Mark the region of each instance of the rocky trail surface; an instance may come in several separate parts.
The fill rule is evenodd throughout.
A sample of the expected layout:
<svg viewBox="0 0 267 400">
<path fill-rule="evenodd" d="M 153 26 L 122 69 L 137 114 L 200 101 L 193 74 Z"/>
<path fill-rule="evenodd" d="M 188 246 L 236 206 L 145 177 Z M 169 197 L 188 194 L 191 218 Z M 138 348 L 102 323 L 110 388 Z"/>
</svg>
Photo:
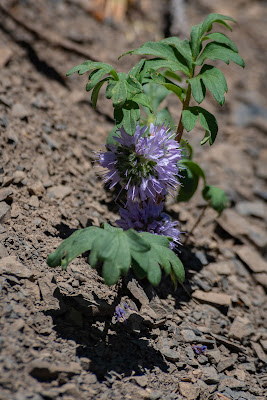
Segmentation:
<svg viewBox="0 0 267 400">
<path fill-rule="evenodd" d="M 78 0 L 19 1 L 3 0 L 0 9 L 0 354 L 0 400 L 90 400 L 146 399 L 179 400 L 264 400 L 267 396 L 267 301 L 266 222 L 267 218 L 266 161 L 267 106 L 266 91 L 267 7 L 265 1 L 225 0 L 181 1 L 175 21 L 182 17 L 188 23 L 170 27 L 171 1 L 134 1 L 122 21 L 100 18 L 94 7 L 97 2 Z M 207 174 L 208 183 L 223 187 L 230 200 L 230 207 L 218 218 L 215 212 L 209 209 L 180 252 L 186 271 L 185 286 L 175 290 L 170 279 L 165 277 L 159 287 L 153 289 L 147 282 L 138 282 L 130 276 L 122 283 L 110 288 L 104 285 L 102 278 L 88 264 L 86 257 L 76 258 L 64 272 L 60 268 L 50 269 L 46 263 L 47 256 L 76 229 L 118 219 L 118 211 L 111 194 L 105 191 L 93 167 L 94 151 L 100 150 L 112 125 L 112 108 L 101 94 L 96 112 L 84 87 L 87 77 L 64 77 L 67 70 L 88 58 L 109 63 L 126 72 L 135 62 L 130 56 L 118 61 L 118 55 L 149 40 L 157 40 L 176 30 L 183 37 L 189 34 L 189 27 L 203 20 L 211 11 L 233 16 L 238 22 L 231 35 L 246 63 L 244 71 L 232 64 L 222 66 L 229 88 L 225 106 L 221 109 L 210 96 L 207 108 L 216 115 L 219 126 L 218 139 L 212 148 L 199 148 L 202 132 L 195 131 L 187 137 L 196 147 L 196 158 Z M 168 201 L 167 211 L 175 219 L 179 219 L 181 231 L 189 233 L 203 209 L 203 199 L 198 193 L 189 204 Z M 126 310 L 127 324 L 115 320 L 114 311 L 118 304 Z M 177 108 L 176 98 L 170 97 L 167 104 L 174 113 Z"/>
</svg>

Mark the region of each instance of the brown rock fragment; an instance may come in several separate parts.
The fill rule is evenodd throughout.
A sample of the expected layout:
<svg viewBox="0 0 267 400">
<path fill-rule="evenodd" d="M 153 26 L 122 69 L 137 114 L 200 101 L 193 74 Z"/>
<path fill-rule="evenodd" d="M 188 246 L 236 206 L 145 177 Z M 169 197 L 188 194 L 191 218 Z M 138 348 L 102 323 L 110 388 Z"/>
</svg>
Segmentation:
<svg viewBox="0 0 267 400">
<path fill-rule="evenodd" d="M 267 263 L 259 254 L 256 250 L 247 246 L 240 246 L 240 247 L 236 249 L 236 253 L 245 264 L 247 264 L 250 269 L 254 272 L 267 272 Z"/>
<path fill-rule="evenodd" d="M 238 316 L 237 316 L 233 322 L 229 332 L 229 337 L 240 340 L 250 335 L 254 332 L 254 327 L 252 323 L 246 318 L 242 318 Z"/>
<path fill-rule="evenodd" d="M 196 291 L 192 293 L 192 297 L 198 300 L 215 305 L 222 306 L 230 306 L 231 304 L 231 296 L 223 293 L 207 292 L 202 291 L 200 290 L 196 290 Z"/>
<path fill-rule="evenodd" d="M 10 212 L 10 207 L 7 203 L 3 202 L 0 202 L 0 223 L 3 223 L 8 221 L 11 215 Z"/>
<path fill-rule="evenodd" d="M 44 194 L 45 190 L 45 189 L 41 181 L 37 181 L 28 187 L 28 190 L 30 194 L 36 196 L 40 198 Z"/>
<path fill-rule="evenodd" d="M 198 398 L 200 391 L 200 387 L 190 382 L 185 382 L 181 381 L 180 383 L 179 381 L 179 389 L 181 394 L 188 400 L 194 400 Z"/>
<path fill-rule="evenodd" d="M 7 256 L 9 257 L 5 257 L 0 260 L 0 274 L 14 275 L 18 278 L 24 278 L 28 279 L 32 277 L 33 273 L 26 267 L 24 265 L 17 261 L 15 256 Z"/>
</svg>

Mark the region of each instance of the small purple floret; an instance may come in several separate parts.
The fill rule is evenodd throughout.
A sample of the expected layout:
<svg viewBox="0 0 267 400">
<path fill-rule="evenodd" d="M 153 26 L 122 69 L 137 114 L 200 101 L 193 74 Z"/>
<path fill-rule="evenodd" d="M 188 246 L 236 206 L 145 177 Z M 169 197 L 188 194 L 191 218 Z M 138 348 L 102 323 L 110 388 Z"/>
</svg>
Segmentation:
<svg viewBox="0 0 267 400">
<path fill-rule="evenodd" d="M 132 228 L 139 232 L 147 232 L 171 237 L 173 240 L 170 244 L 170 248 L 173 249 L 176 245 L 180 243 L 179 238 L 180 232 L 177 228 L 177 222 L 172 222 L 171 218 L 166 214 L 162 212 L 164 205 L 163 203 L 155 204 L 153 200 L 151 199 L 146 202 L 138 202 L 128 201 L 126 208 L 120 208 L 119 212 L 120 212 L 121 219 L 116 221 L 117 225 L 123 229 L 127 230 Z"/>
<path fill-rule="evenodd" d="M 207 350 L 207 346 L 203 345 L 192 345 L 192 347 L 196 354 L 198 354 L 198 355 L 202 354 Z"/>
<path fill-rule="evenodd" d="M 107 151 L 98 154 L 100 165 L 106 169 L 104 177 L 104 182 L 109 184 L 110 189 L 120 183 L 122 188 L 127 190 L 127 201 L 136 199 L 143 201 L 152 198 L 155 202 L 159 196 L 164 196 L 170 191 L 176 191 L 178 184 L 178 162 L 181 158 L 181 150 L 179 144 L 173 139 L 174 133 L 167 127 L 163 125 L 159 126 L 151 124 L 148 133 L 146 125 L 142 130 L 138 125 L 133 136 L 128 135 L 122 126 L 120 130 L 120 137 L 114 137 L 118 144 L 106 146 Z"/>
<path fill-rule="evenodd" d="M 121 322 L 122 318 L 125 323 L 126 323 L 125 315 L 125 311 L 119 306 L 116 306 L 115 311 L 115 316 L 118 323 L 118 321 Z"/>
</svg>

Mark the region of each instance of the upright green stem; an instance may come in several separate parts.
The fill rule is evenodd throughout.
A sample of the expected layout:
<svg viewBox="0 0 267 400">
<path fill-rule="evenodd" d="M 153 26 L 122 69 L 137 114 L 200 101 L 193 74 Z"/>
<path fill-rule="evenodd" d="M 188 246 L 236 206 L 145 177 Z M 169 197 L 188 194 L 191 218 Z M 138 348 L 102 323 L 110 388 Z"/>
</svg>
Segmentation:
<svg viewBox="0 0 267 400">
<path fill-rule="evenodd" d="M 179 144 L 180 143 L 183 133 L 184 127 L 182 121 L 182 112 L 180 118 L 180 119 L 177 130 L 176 135 L 176 140 Z M 191 86 L 189 82 L 187 90 L 186 97 L 183 103 L 182 111 L 186 109 L 189 105 L 190 100 L 191 96 Z"/>
</svg>

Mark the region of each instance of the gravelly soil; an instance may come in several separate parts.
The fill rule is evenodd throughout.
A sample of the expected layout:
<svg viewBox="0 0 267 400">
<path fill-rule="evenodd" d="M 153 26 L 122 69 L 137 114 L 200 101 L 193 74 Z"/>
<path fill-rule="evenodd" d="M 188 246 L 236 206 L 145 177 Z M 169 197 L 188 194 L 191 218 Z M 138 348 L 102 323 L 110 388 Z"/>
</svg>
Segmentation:
<svg viewBox="0 0 267 400">
<path fill-rule="evenodd" d="M 3 12 L 0 18 L 0 66 L 1 70 L 0 105 L 0 399 L 30 400 L 55 399 L 112 399 L 265 400 L 267 387 L 267 357 L 266 292 L 267 286 L 266 239 L 266 135 L 267 129 L 266 72 L 266 3 L 259 1 L 219 1 L 203 0 L 186 2 L 184 12 L 190 25 L 198 23 L 210 12 L 217 12 L 232 16 L 239 21 L 232 35 L 247 65 L 244 71 L 235 66 L 222 66 L 229 84 L 229 93 L 224 108 L 217 107 L 210 96 L 207 108 L 216 114 L 220 128 L 218 140 L 212 148 L 199 148 L 200 131 L 187 136 L 196 147 L 196 158 L 207 173 L 208 181 L 225 189 L 230 199 L 231 206 L 219 218 L 209 209 L 180 253 L 186 269 L 186 283 L 175 291 L 169 278 L 164 278 L 161 285 L 154 289 L 146 282 L 137 282 L 131 276 L 110 289 L 87 263 L 86 257 L 80 257 L 71 263 L 64 273 L 60 268 L 50 269 L 45 260 L 61 241 L 78 228 L 107 221 L 114 222 L 118 215 L 110 194 L 104 190 L 93 167 L 94 151 L 99 150 L 112 126 L 112 109 L 102 94 L 96 112 L 92 109 L 88 94 L 84 92 L 85 77 L 64 78 L 67 70 L 88 58 L 110 63 L 125 72 L 135 61 L 130 57 L 117 61 L 120 54 L 148 40 L 159 40 L 167 30 L 168 2 L 148 0 L 132 7 L 122 23 L 99 21 L 90 12 L 94 2 L 78 1 L 29 1 L 2 1 L 14 18 Z M 189 232 L 202 210 L 203 202 L 199 193 L 190 204 L 176 204 L 173 199 L 168 202 L 167 211 L 180 222 L 182 231 Z M 127 324 L 115 322 L 114 307 L 125 302 L 132 308 L 127 311 Z M 170 97 L 169 106 L 175 113 L 177 105 L 175 98 Z M 196 354 L 196 345 L 208 346 L 203 354 Z"/>
</svg>

